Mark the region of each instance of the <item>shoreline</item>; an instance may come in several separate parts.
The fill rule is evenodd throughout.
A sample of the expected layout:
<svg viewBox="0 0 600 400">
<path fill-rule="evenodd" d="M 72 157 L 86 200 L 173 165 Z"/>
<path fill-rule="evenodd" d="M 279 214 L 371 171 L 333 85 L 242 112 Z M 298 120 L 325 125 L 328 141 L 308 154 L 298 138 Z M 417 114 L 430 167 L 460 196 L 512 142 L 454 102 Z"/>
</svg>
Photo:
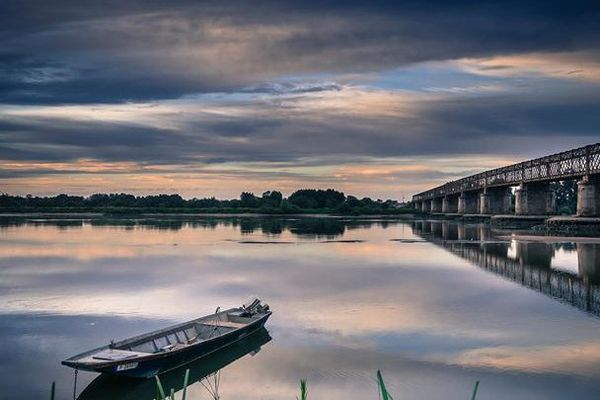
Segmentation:
<svg viewBox="0 0 600 400">
<path fill-rule="evenodd" d="M 122 213 L 112 214 L 108 213 L 88 212 L 47 213 L 23 212 L 24 213 L 10 212 L 4 213 L 0 212 L 0 218 L 30 217 L 41 218 L 141 218 L 164 217 L 180 217 L 184 218 L 203 217 L 272 217 L 285 218 L 289 217 L 298 218 L 302 217 L 307 218 L 372 218 L 403 219 L 413 220 L 418 218 L 413 214 L 404 213 L 400 214 L 374 214 L 344 215 L 324 213 L 323 214 L 307 213 L 284 214 L 260 213 L 126 213 Z"/>
</svg>

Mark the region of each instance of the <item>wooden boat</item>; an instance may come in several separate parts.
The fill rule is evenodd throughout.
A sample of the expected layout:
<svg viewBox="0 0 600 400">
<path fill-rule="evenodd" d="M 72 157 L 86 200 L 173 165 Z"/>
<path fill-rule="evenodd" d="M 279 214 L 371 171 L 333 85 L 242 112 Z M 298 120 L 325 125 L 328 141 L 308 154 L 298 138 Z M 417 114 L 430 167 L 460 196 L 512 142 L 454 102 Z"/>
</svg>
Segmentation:
<svg viewBox="0 0 600 400">
<path fill-rule="evenodd" d="M 205 357 L 187 363 L 160 375 L 160 379 L 165 390 L 173 388 L 176 393 L 183 389 L 183 380 L 186 370 L 189 370 L 189 386 L 201 381 L 206 384 L 226 366 L 249 354 L 254 355 L 272 339 L 264 327 L 233 343 Z M 152 379 L 129 379 L 106 374 L 101 374 L 85 388 L 77 398 L 77 400 L 150 400 L 156 398 L 156 382 Z"/>
<path fill-rule="evenodd" d="M 77 355 L 63 361 L 62 364 L 76 369 L 132 377 L 150 377 L 168 371 L 186 363 L 217 351 L 263 327 L 271 313 L 268 305 L 261 303 L 260 299 L 256 298 L 248 303 L 239 307 L 222 311 L 218 310 L 213 314 L 145 334 L 109 344 Z"/>
</svg>

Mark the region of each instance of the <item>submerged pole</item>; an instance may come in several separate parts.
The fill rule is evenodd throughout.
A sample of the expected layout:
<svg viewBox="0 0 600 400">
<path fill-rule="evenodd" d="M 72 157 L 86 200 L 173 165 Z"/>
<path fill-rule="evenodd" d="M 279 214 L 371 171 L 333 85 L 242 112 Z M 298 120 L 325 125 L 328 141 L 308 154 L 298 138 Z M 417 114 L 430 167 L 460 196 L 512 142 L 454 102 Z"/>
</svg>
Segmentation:
<svg viewBox="0 0 600 400">
<path fill-rule="evenodd" d="M 75 368 L 74 374 L 74 378 L 73 395 L 73 400 L 76 400 L 77 384 L 78 373 L 78 369 L 76 368 Z"/>
</svg>

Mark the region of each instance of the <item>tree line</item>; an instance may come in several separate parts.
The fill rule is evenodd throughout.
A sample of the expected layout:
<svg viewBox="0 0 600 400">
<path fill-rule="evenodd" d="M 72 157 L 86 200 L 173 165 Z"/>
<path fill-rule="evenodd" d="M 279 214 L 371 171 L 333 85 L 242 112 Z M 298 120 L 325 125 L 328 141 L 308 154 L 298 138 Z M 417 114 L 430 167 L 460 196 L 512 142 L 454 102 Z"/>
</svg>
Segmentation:
<svg viewBox="0 0 600 400">
<path fill-rule="evenodd" d="M 123 193 L 93 194 L 89 196 L 76 196 L 64 194 L 47 197 L 29 195 L 25 196 L 17 196 L 6 194 L 0 194 L 0 211 L 5 212 L 93 212 L 116 213 L 141 212 L 197 212 L 238 213 L 251 212 L 272 214 L 315 213 L 330 213 L 346 215 L 373 214 L 397 214 L 411 211 L 410 207 L 406 207 L 393 200 L 374 200 L 368 197 L 358 198 L 333 189 L 299 189 L 286 198 L 278 191 L 267 191 L 258 196 L 250 192 L 243 192 L 238 199 L 220 200 L 214 197 L 185 199 L 177 194 L 166 194 L 139 196 Z"/>
</svg>

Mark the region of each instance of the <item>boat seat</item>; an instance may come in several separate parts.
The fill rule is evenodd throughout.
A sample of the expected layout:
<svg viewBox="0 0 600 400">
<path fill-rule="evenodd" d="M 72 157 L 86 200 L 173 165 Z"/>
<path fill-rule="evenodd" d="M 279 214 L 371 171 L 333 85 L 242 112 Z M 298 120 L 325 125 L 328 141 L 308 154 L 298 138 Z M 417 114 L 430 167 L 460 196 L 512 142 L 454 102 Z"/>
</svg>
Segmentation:
<svg viewBox="0 0 600 400">
<path fill-rule="evenodd" d="M 92 358 L 97 360 L 116 361 L 122 360 L 148 355 L 148 353 L 131 351 L 115 349 L 106 349 L 108 350 L 103 350 L 99 352 L 92 355 Z"/>
<path fill-rule="evenodd" d="M 164 352 L 168 351 L 177 350 L 187 346 L 187 344 L 177 343 L 176 344 L 172 344 L 165 346 L 160 349 L 160 351 Z"/>
<path fill-rule="evenodd" d="M 229 321 L 221 321 L 212 320 L 208 321 L 204 321 L 200 324 L 207 326 L 222 327 L 236 328 L 241 328 L 246 326 L 247 324 L 240 323 Z"/>
</svg>

